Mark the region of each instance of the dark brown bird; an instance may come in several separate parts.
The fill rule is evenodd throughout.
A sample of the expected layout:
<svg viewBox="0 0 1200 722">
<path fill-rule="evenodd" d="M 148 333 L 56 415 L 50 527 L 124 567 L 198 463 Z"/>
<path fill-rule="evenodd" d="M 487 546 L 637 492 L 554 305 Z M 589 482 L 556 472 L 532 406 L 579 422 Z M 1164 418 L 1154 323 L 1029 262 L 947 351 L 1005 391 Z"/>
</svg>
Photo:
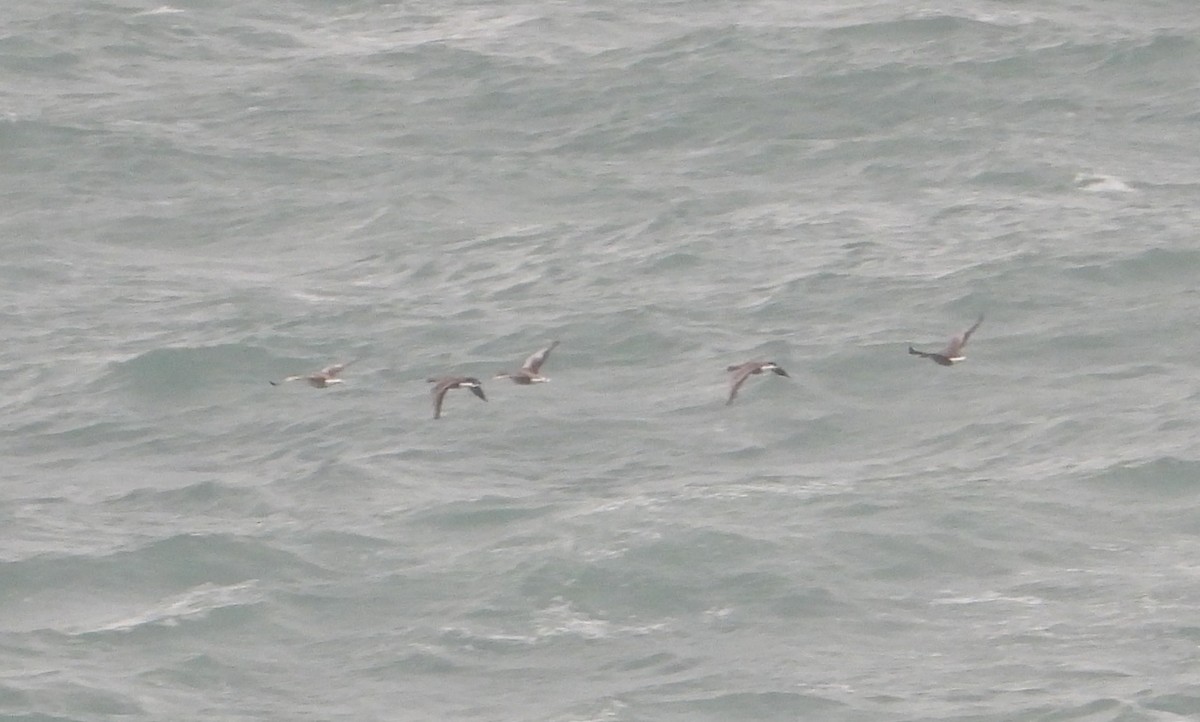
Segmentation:
<svg viewBox="0 0 1200 722">
<path fill-rule="evenodd" d="M 434 410 L 434 419 L 440 418 L 444 398 L 448 390 L 462 388 L 470 389 L 472 393 L 482 400 L 487 401 L 480 381 L 475 377 L 451 377 L 429 378 L 427 382 L 436 384 L 432 391 Z"/>
<path fill-rule="evenodd" d="M 559 345 L 559 341 L 555 340 L 549 346 L 538 351 L 527 358 L 520 369 L 514 372 L 500 372 L 494 378 L 498 379 L 507 378 L 520 385 L 548 382 L 550 378 L 540 375 L 540 369 L 547 359 L 550 353 Z"/>
<path fill-rule="evenodd" d="M 270 381 L 270 385 L 277 386 L 283 383 L 300 380 L 306 381 L 310 385 L 316 388 L 325 388 L 331 385 L 339 384 L 345 381 L 338 376 L 351 362 L 329 365 L 320 371 L 304 375 L 295 375 L 284 378 L 281 382 Z"/>
<path fill-rule="evenodd" d="M 750 361 L 742 364 L 729 366 L 726 370 L 734 375 L 731 378 L 731 388 L 726 405 L 732 404 L 740 388 L 751 375 L 757 375 L 767 371 L 771 371 L 778 375 L 790 378 L 787 372 L 775 362 Z"/>
<path fill-rule="evenodd" d="M 965 332 L 952 338 L 944 349 L 937 353 L 918 351 L 910 345 L 908 350 L 909 354 L 930 359 L 941 366 L 950 366 L 965 359 L 964 348 L 970 337 L 982 323 L 984 319 L 981 315 L 976 322 Z"/>
</svg>

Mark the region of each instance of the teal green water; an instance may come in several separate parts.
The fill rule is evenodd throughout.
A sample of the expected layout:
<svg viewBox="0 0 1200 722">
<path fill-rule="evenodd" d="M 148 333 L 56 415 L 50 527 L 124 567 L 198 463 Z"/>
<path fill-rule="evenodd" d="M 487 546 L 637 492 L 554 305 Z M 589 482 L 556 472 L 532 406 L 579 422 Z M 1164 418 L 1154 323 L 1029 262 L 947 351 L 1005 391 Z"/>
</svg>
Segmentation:
<svg viewBox="0 0 1200 722">
<path fill-rule="evenodd" d="M 940 10 L 897 3 L 646 3 L 110 2 L 76 1 L 10 7 L 0 21 L 0 220 L 4 395 L 0 402 L 0 717 L 19 720 L 472 720 L 1165 721 L 1200 717 L 1200 426 L 1197 422 L 1198 190 L 1200 19 L 1191 3 L 957 2 Z M 946 369 L 906 354 L 908 344 L 934 349 L 986 313 L 961 365 Z M 487 404 L 456 390 L 435 422 L 426 378 L 447 373 L 483 378 Z M 524 387 L 490 378 L 555 338 L 546 384 Z M 792 375 L 753 377 L 728 408 L 726 365 L 774 359 Z M 266 382 L 350 359 L 343 386 L 326 389 Z"/>
</svg>

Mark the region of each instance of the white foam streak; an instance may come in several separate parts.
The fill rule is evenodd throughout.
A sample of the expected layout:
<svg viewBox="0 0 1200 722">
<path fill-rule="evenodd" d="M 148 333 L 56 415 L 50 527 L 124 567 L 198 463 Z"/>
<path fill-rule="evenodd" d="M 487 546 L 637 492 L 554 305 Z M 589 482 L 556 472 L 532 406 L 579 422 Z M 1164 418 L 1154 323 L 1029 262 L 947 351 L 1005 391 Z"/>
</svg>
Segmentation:
<svg viewBox="0 0 1200 722">
<path fill-rule="evenodd" d="M 203 584 L 137 613 L 89 628 L 76 630 L 77 634 L 105 632 L 124 632 L 148 625 L 174 626 L 185 620 L 202 618 L 215 609 L 253 604 L 261 600 L 261 595 L 257 589 L 257 579 L 228 586 Z"/>
</svg>

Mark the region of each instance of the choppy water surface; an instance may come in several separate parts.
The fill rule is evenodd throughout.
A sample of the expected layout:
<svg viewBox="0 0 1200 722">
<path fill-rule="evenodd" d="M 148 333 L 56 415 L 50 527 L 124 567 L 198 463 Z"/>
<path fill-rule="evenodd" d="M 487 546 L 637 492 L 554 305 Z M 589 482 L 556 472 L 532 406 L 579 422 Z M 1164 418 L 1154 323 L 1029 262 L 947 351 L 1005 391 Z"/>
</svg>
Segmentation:
<svg viewBox="0 0 1200 722">
<path fill-rule="evenodd" d="M 5 390 L 0 458 L 0 715 L 25 720 L 1015 720 L 1160 721 L 1200 717 L 1200 460 L 1195 353 L 1200 344 L 1196 67 L 1200 67 L 1200 17 L 1189 2 L 738 3 L 102 2 L 18 3 L 0 19 L 0 176 Z M 553 338 L 563 341 L 543 370 L 553 382 L 528 388 L 490 379 Z M 908 344 L 934 349 L 986 313 L 963 364 L 946 369 L 906 354 Z M 488 403 L 454 390 L 434 423 L 426 376 L 483 377 Z M 792 375 L 753 377 L 728 408 L 726 365 L 774 359 Z M 265 382 L 354 359 L 337 389 Z"/>
</svg>

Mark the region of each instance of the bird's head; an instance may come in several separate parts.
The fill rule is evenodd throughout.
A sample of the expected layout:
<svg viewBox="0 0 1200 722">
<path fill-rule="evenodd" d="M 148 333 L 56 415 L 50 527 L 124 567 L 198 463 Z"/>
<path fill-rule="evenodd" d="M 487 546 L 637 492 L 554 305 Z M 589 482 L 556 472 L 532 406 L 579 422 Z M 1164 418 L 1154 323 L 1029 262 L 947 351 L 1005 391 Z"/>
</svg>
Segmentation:
<svg viewBox="0 0 1200 722">
<path fill-rule="evenodd" d="M 768 362 L 763 365 L 762 369 L 771 371 L 780 376 L 789 377 L 789 374 L 784 369 L 774 362 Z"/>
<path fill-rule="evenodd" d="M 487 401 L 486 397 L 482 388 L 481 382 L 475 378 L 466 378 L 460 385 L 461 387 L 470 389 L 472 393 L 482 400 Z"/>
</svg>

